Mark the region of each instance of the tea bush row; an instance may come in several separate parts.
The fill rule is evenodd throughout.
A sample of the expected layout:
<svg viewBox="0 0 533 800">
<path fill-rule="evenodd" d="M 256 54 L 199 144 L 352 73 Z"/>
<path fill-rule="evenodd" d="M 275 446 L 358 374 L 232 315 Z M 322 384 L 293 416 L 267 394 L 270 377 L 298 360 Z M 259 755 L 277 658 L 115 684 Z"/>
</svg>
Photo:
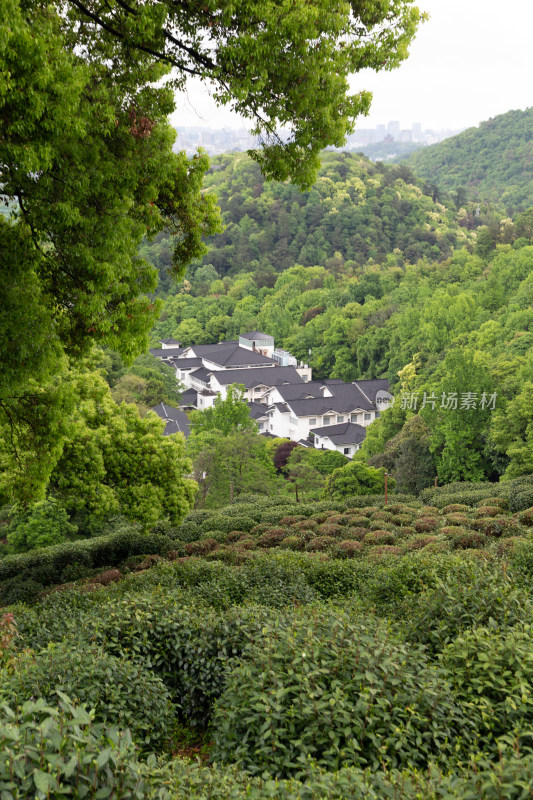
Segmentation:
<svg viewBox="0 0 533 800">
<path fill-rule="evenodd" d="M 147 534 L 131 531 L 43 548 L 23 554 L 9 555 L 0 560 L 0 603 L 6 604 L 26 599 L 30 600 L 45 587 L 71 579 L 73 565 L 77 565 L 85 570 L 116 566 L 132 556 L 143 554 L 164 554 L 173 548 L 173 542 L 165 536 L 156 534 Z"/>
</svg>

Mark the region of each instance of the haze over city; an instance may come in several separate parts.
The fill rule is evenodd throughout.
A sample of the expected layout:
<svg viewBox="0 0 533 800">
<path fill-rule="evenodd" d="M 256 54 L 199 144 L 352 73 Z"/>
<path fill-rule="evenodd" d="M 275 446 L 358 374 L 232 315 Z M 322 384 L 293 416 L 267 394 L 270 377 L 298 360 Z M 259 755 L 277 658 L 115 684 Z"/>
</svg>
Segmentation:
<svg viewBox="0 0 533 800">
<path fill-rule="evenodd" d="M 504 8 L 493 0 L 420 0 L 416 4 L 431 17 L 421 26 L 411 49 L 409 58 L 396 70 L 374 74 L 370 69 L 352 77 L 351 84 L 353 91 L 364 89 L 373 91 L 373 101 L 369 116 L 358 121 L 358 128 L 372 128 L 398 120 L 402 129 L 408 129 L 417 121 L 425 129 L 453 131 L 476 125 L 483 120 L 514 108 L 524 109 L 532 104 L 529 82 L 525 78 L 530 72 L 530 33 L 533 28 L 533 4 L 517 0 L 509 0 Z M 206 87 L 193 79 L 187 92 L 178 95 L 178 107 L 171 120 L 178 127 L 186 126 L 246 128 L 250 125 L 228 108 L 217 108 Z"/>
</svg>

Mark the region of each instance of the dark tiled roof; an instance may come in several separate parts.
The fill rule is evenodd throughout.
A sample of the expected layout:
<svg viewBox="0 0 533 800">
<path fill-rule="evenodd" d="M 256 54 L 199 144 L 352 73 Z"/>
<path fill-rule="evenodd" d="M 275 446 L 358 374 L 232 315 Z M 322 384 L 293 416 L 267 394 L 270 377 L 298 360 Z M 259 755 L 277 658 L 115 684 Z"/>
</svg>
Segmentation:
<svg viewBox="0 0 533 800">
<path fill-rule="evenodd" d="M 183 369 L 185 370 L 193 368 L 202 366 L 203 362 L 201 358 L 175 358 L 171 359 L 172 365 L 177 369 Z"/>
<path fill-rule="evenodd" d="M 375 406 L 375 400 L 377 391 L 390 391 L 390 385 L 388 379 L 372 379 L 368 380 L 359 380 L 354 382 Z"/>
<path fill-rule="evenodd" d="M 207 369 L 202 366 L 192 372 L 191 377 L 193 379 L 197 379 L 205 383 L 205 384 L 209 384 L 209 377 L 212 373 L 212 371 Z"/>
<path fill-rule="evenodd" d="M 197 407 L 197 400 L 198 392 L 194 389 L 190 388 L 182 393 L 181 398 L 179 403 L 180 407 L 191 406 Z"/>
<path fill-rule="evenodd" d="M 265 340 L 270 339 L 274 342 L 274 337 L 270 335 L 260 331 L 256 331 L 248 332 L 240 334 L 240 337 L 250 341 L 255 340 Z"/>
<path fill-rule="evenodd" d="M 151 409 L 151 410 L 167 423 L 164 431 L 164 435 L 169 435 L 178 432 L 182 432 L 187 438 L 190 434 L 189 421 L 185 413 L 182 411 L 166 404 L 161 403 Z"/>
<path fill-rule="evenodd" d="M 359 444 L 365 439 L 366 433 L 366 428 L 362 426 L 348 422 L 312 429 L 310 432 L 322 438 L 329 438 L 335 445 L 347 444 Z"/>
<path fill-rule="evenodd" d="M 253 401 L 252 401 L 247 404 L 249 409 L 250 415 L 254 419 L 258 419 L 261 417 L 267 416 L 267 406 Z"/>
<path fill-rule="evenodd" d="M 285 367 L 276 366 L 271 367 L 236 370 L 220 370 L 212 373 L 216 381 L 221 385 L 229 385 L 235 383 L 244 385 L 246 389 L 252 388 L 263 385 L 267 387 L 277 386 L 286 383 L 300 383 L 305 385 L 305 383 L 294 367 Z"/>
<path fill-rule="evenodd" d="M 324 398 L 323 382 L 315 381 L 309 381 L 305 382 L 303 379 L 301 383 L 278 386 L 278 390 L 283 398 L 288 401 L 291 400 L 301 400 L 309 398 Z"/>
<path fill-rule="evenodd" d="M 237 345 L 226 345 L 224 346 L 219 346 L 216 350 L 212 350 L 209 354 L 204 354 L 202 357 L 222 367 L 259 365 L 257 366 L 276 365 L 274 360 L 254 351 L 251 351 Z"/>
<path fill-rule="evenodd" d="M 354 384 L 349 384 L 344 383 L 340 384 L 328 384 L 328 388 L 332 393 L 331 401 L 335 401 L 335 410 L 346 412 L 355 410 L 357 408 L 364 410 L 371 410 L 375 408 L 374 403 Z"/>
<path fill-rule="evenodd" d="M 170 347 L 168 348 L 151 348 L 149 351 L 154 357 L 167 360 L 178 357 L 184 352 L 185 348 L 175 347 Z"/>
</svg>

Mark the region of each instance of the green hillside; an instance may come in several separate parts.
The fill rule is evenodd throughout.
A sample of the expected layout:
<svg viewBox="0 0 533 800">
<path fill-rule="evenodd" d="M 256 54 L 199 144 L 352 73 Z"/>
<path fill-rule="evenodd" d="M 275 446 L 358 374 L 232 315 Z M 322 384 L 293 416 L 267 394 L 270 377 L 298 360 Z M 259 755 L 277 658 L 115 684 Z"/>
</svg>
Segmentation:
<svg viewBox="0 0 533 800">
<path fill-rule="evenodd" d="M 441 189 L 450 191 L 462 187 L 466 188 L 468 196 L 497 203 L 515 211 L 524 210 L 533 204 L 533 107 L 523 111 L 515 110 L 499 115 L 444 141 L 413 153 L 405 161 L 419 177 L 436 184 Z"/>
<path fill-rule="evenodd" d="M 389 254 L 399 249 L 411 263 L 424 257 L 438 261 L 450 256 L 454 247 L 466 243 L 469 237 L 466 230 L 457 223 L 453 204 L 446 207 L 435 200 L 433 188 L 416 179 L 409 168 L 402 165 L 375 164 L 359 154 L 328 152 L 323 155 L 323 163 L 316 182 L 309 192 L 301 192 L 291 184 L 265 181 L 257 165 L 244 154 L 225 155 L 214 158 L 205 182 L 206 190 L 216 194 L 226 228 L 224 232 L 208 239 L 210 251 L 200 260 L 193 261 L 190 267 L 191 274 L 200 265 L 212 264 L 220 275 L 232 274 L 244 270 L 259 273 L 278 272 L 298 264 L 305 266 L 324 265 L 338 253 L 355 267 L 371 262 L 383 263 Z M 165 270 L 170 264 L 172 246 L 169 238 L 162 237 L 142 249 L 142 254 L 160 269 L 161 291 L 170 289 L 171 283 Z"/>
</svg>

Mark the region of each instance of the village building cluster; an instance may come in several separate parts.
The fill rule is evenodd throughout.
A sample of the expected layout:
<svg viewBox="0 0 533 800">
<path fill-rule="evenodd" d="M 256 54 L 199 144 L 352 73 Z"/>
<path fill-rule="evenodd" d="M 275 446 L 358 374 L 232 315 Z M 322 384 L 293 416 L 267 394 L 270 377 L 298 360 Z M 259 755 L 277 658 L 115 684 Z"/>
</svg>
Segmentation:
<svg viewBox="0 0 533 800">
<path fill-rule="evenodd" d="M 338 379 L 313 380 L 311 368 L 284 350 L 276 348 L 273 337 L 258 330 L 239 335 L 239 340 L 225 341 L 214 344 L 181 346 L 181 342 L 171 339 L 161 340 L 161 348 L 151 350 L 152 355 L 173 367 L 178 381 L 185 386 L 178 410 L 162 403 L 152 409 L 167 423 L 165 434 L 181 431 L 187 436 L 189 431 L 186 410 L 210 408 L 218 395 L 225 399 L 229 387 L 234 384 L 244 385 L 244 398 L 248 404 L 251 417 L 257 422 L 259 433 L 267 436 L 288 438 L 304 446 L 336 450 L 351 458 L 364 441 L 366 429 L 386 407 L 382 399 L 389 389 L 389 382 L 384 379 L 355 381 L 350 384 Z"/>
</svg>

